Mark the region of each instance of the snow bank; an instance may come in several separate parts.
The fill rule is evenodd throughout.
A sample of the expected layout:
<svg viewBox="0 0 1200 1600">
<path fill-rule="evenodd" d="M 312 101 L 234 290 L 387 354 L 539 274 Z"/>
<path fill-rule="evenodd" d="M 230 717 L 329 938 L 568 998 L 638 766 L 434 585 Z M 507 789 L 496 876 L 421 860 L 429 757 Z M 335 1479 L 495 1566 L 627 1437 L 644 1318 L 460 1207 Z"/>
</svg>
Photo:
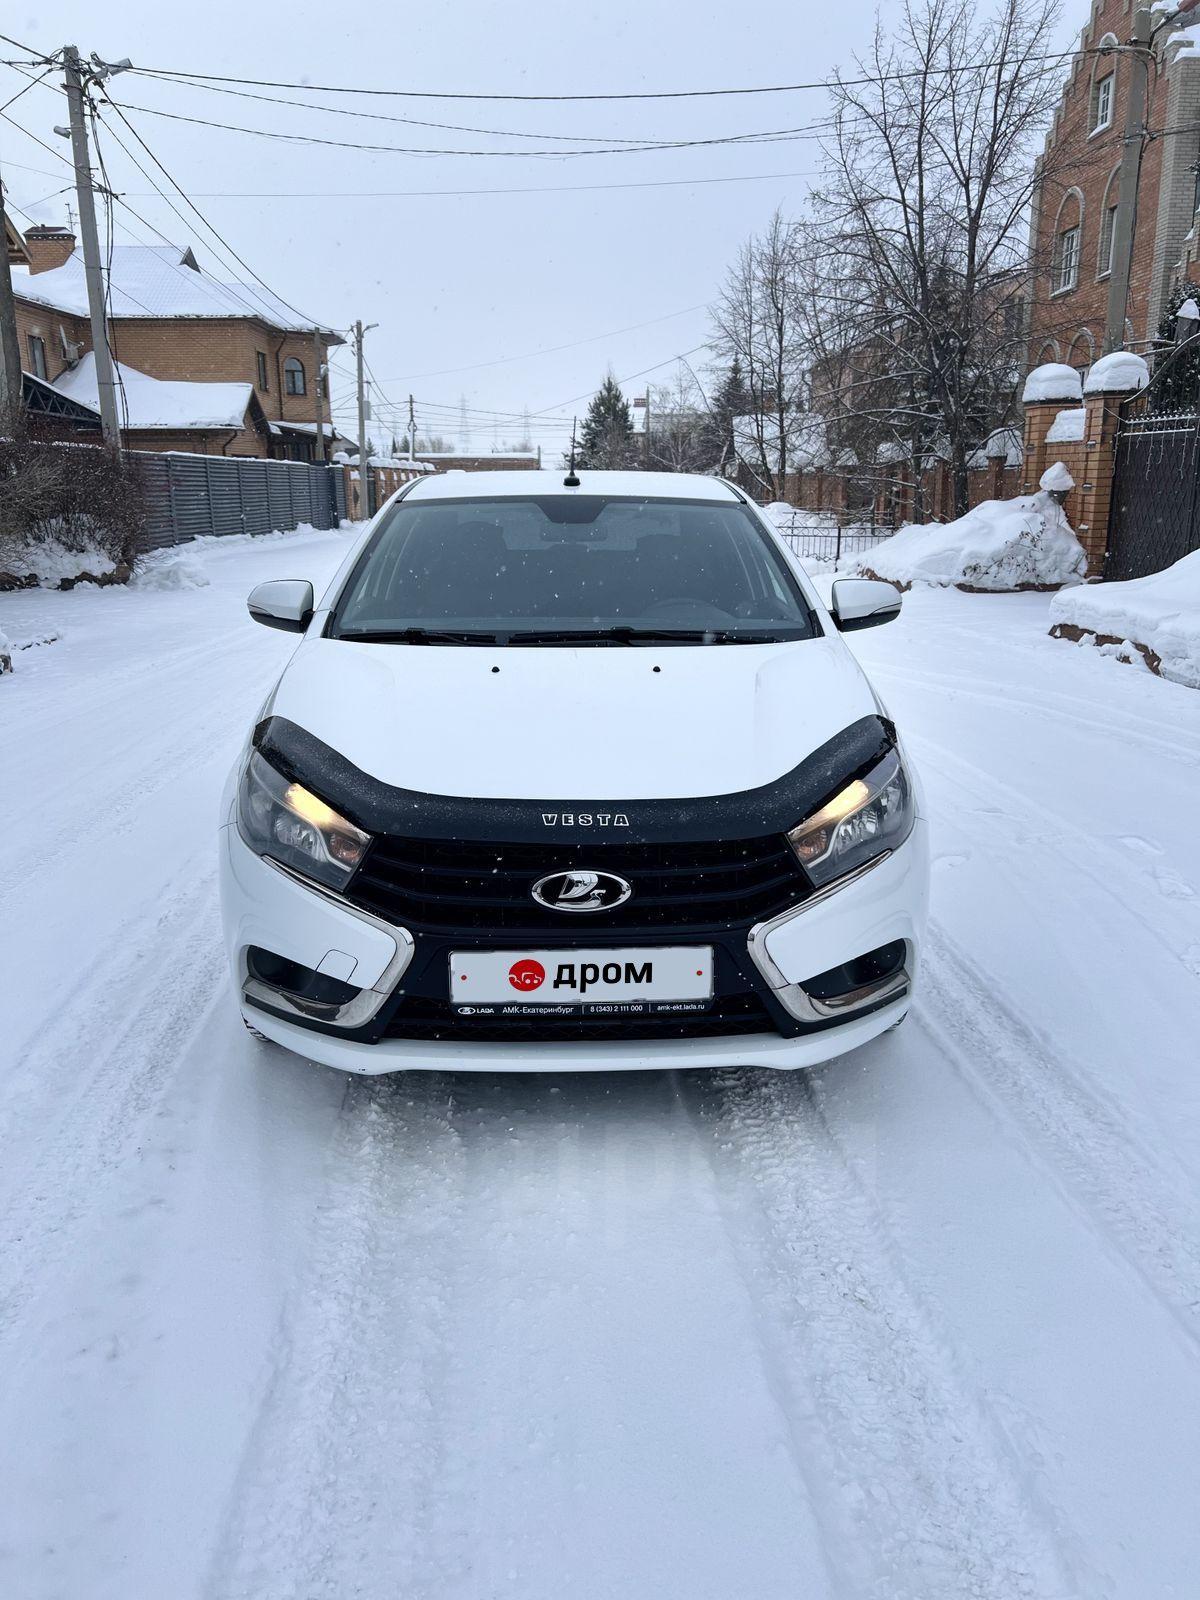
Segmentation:
<svg viewBox="0 0 1200 1600">
<path fill-rule="evenodd" d="M 55 539 L 28 542 L 0 541 L 0 571 L 19 579 L 34 581 L 42 587 L 55 588 L 66 582 L 68 586 L 81 578 L 90 579 L 111 577 L 117 571 L 115 561 L 97 545 L 86 543 L 74 549 Z"/>
<path fill-rule="evenodd" d="M 151 591 L 164 591 L 199 588 L 208 586 L 210 581 L 202 566 L 194 557 L 175 552 L 164 558 L 151 558 L 139 564 L 131 581 L 131 587 Z"/>
<path fill-rule="evenodd" d="M 1057 501 L 1046 491 L 1009 500 L 985 502 L 960 519 L 944 524 L 909 525 L 871 551 L 852 558 L 848 570 L 901 584 L 925 583 L 999 592 L 1028 588 L 1048 588 L 1079 582 L 1086 572 L 1086 556 Z"/>
<path fill-rule="evenodd" d="M 1032 403 L 1056 400 L 1080 400 L 1083 392 L 1080 376 L 1076 369 L 1065 364 L 1052 362 L 1043 364 L 1033 369 L 1027 376 L 1022 395 L 1023 402 Z"/>
<path fill-rule="evenodd" d="M 1083 386 L 1085 394 L 1140 391 L 1149 383 L 1149 366 L 1142 357 L 1131 352 L 1115 351 L 1097 360 L 1091 367 Z"/>
<path fill-rule="evenodd" d="M 0 628 L 0 675 L 12 672 L 12 647 L 4 631 Z"/>
<path fill-rule="evenodd" d="M 1195 551 L 1163 571 L 1130 581 L 1090 585 L 1054 596 L 1050 606 L 1051 634 L 1084 643 L 1116 646 L 1129 657 L 1137 655 L 1162 676 L 1200 689 L 1200 551 Z"/>
</svg>

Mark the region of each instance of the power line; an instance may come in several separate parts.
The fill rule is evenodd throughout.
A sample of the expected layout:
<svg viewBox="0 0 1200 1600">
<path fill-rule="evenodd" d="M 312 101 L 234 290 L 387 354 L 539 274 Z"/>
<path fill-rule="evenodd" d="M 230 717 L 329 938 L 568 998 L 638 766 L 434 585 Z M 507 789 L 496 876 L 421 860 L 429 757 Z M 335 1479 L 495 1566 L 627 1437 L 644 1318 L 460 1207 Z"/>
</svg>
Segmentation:
<svg viewBox="0 0 1200 1600">
<path fill-rule="evenodd" d="M 342 107 L 328 106 L 281 96 L 258 94 L 251 91 L 227 88 L 221 85 L 173 75 L 157 75 L 154 80 L 274 105 L 281 105 L 346 117 L 441 130 L 508 138 L 588 143 L 611 144 L 617 136 L 612 135 L 598 136 L 521 131 L 452 124 Z M 653 143 L 651 139 L 636 139 L 631 137 L 622 141 L 630 144 Z"/>
<path fill-rule="evenodd" d="M 215 83 L 322 93 L 375 96 L 392 98 L 505 102 L 569 103 L 690 99 L 788 93 L 865 85 L 939 75 L 952 75 L 1007 66 L 1011 62 L 1001 59 L 939 68 L 870 75 L 853 78 L 841 77 L 778 85 L 661 91 L 633 91 L 578 94 L 527 94 L 436 91 L 321 84 L 283 80 L 264 80 L 167 68 L 140 67 L 133 70 L 142 76 L 157 78 L 180 78 Z M 1074 49 L 1028 57 L 1029 62 L 1061 61 L 1081 53 Z"/>
<path fill-rule="evenodd" d="M 776 180 L 801 179 L 822 176 L 820 169 L 788 172 L 588 184 L 574 184 L 549 186 L 485 187 L 458 190 L 432 189 L 409 191 L 308 191 L 302 192 L 194 191 L 195 198 L 241 199 L 260 200 L 292 199 L 299 200 L 325 199 L 461 197 L 552 194 L 647 189 Z"/>
<path fill-rule="evenodd" d="M 0 106 L 0 111 L 5 111 L 31 89 L 42 82 L 52 69 L 48 67 L 37 77 L 31 77 L 27 74 L 21 73 L 29 79 L 25 85 Z"/>
<path fill-rule="evenodd" d="M 442 147 L 407 147 L 327 138 L 310 134 L 275 131 L 203 118 L 125 102 L 128 109 L 170 120 L 287 143 L 294 143 L 375 153 L 394 153 L 407 155 L 507 159 L 528 159 L 538 157 L 569 159 L 616 154 L 646 153 L 665 150 L 799 141 L 826 137 L 832 129 L 832 124 L 806 124 L 794 129 L 767 130 L 760 134 L 747 134 L 685 140 L 666 140 L 655 143 L 597 146 L 585 149 L 518 150 L 457 149 Z"/>
<path fill-rule="evenodd" d="M 703 303 L 619 329 L 552 347 L 545 347 L 535 351 L 449 369 L 441 369 L 400 377 L 388 378 L 387 382 L 411 382 L 434 376 L 450 375 L 508 364 L 580 347 L 584 345 L 615 337 L 669 320 L 693 312 L 707 309 L 707 303 Z"/>
<path fill-rule="evenodd" d="M 319 322 L 294 306 L 271 288 L 228 243 L 216 228 L 207 219 L 147 144 L 126 116 L 121 107 L 109 93 L 107 102 L 146 154 L 171 185 L 189 209 L 229 255 L 277 302 L 293 312 L 309 327 L 320 327 Z M 119 137 L 117 141 L 157 190 L 157 186 L 128 150 Z M 272 317 L 278 317 L 278 311 L 272 307 Z M 241 284 L 249 293 L 255 294 L 247 285 Z"/>
</svg>

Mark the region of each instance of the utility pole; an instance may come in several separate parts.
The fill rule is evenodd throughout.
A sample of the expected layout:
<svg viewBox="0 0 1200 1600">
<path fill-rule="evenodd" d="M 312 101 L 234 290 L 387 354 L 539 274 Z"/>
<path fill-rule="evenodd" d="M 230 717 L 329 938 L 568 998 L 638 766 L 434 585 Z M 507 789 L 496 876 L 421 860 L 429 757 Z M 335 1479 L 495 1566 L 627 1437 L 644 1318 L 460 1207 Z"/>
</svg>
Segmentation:
<svg viewBox="0 0 1200 1600">
<path fill-rule="evenodd" d="M 409 447 L 409 460 L 413 461 L 415 457 L 415 419 L 414 400 L 411 392 L 408 398 L 408 425 Z"/>
<path fill-rule="evenodd" d="M 63 51 L 71 140 L 79 218 L 103 438 L 109 449 L 120 450 L 120 437 L 116 389 L 109 343 L 99 241 L 96 220 L 84 106 L 84 79 L 78 48 L 69 44 Z"/>
<path fill-rule="evenodd" d="M 366 426 L 369 415 L 369 402 L 365 391 L 363 342 L 365 333 L 378 325 L 372 324 L 365 327 L 360 320 L 355 323 L 358 423 L 358 439 L 360 498 L 361 515 L 365 519 L 371 515 L 369 494 L 370 468 L 368 463 Z"/>
<path fill-rule="evenodd" d="M 313 336 L 314 360 L 313 359 L 316 426 L 316 440 L 315 453 L 317 462 L 323 464 L 326 457 L 324 429 L 323 379 L 322 366 L 323 350 L 320 329 L 314 329 Z"/>
<path fill-rule="evenodd" d="M 22 371 L 8 256 L 7 227 L 2 183 L 0 183 L 0 249 L 4 253 L 0 259 L 0 426 L 10 430 L 14 426 L 22 404 Z"/>
</svg>

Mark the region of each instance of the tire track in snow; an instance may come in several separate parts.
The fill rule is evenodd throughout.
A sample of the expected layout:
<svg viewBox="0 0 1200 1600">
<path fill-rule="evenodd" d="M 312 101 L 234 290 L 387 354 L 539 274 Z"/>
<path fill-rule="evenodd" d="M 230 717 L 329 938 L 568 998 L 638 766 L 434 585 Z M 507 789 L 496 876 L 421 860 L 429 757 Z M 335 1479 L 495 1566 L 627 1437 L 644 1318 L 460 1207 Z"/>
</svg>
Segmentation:
<svg viewBox="0 0 1200 1600">
<path fill-rule="evenodd" d="M 860 1600 L 1061 1600 L 1084 1595 L 1055 1522 L 1004 1432 L 938 1339 L 926 1309 L 905 1279 L 881 1213 L 840 1148 L 809 1075 L 748 1072 L 698 1080 L 694 1090 L 697 1115 L 709 1132 L 710 1157 L 727 1198 L 728 1221 L 746 1263 L 746 1280 L 757 1285 L 764 1332 L 790 1389 L 795 1425 L 811 1452 L 810 1482 L 827 1484 L 822 1513 L 865 1558 L 869 1573 L 850 1590 Z"/>
<path fill-rule="evenodd" d="M 1109 1250 L 1124 1260 L 1193 1344 L 1200 1347 L 1200 1206 L 1185 1174 L 1158 1157 L 1130 1126 L 1128 1114 L 1108 1100 L 1058 1047 L 1043 1038 L 988 982 L 944 928 L 935 923 L 929 931 L 928 956 L 914 1017 L 989 1115 L 1003 1126 L 1015 1129 L 1023 1147 L 1032 1152 L 1074 1211 Z"/>
<path fill-rule="evenodd" d="M 936 771 L 942 779 L 958 788 L 976 808 L 982 794 L 1007 803 L 1009 810 L 988 817 L 992 833 L 999 822 L 1016 831 L 1024 818 L 1040 817 L 1052 835 L 1057 855 L 1118 909 L 1120 917 L 1132 918 L 1167 954 L 1187 968 L 1186 950 L 1200 932 L 1200 896 L 1163 897 L 1165 903 L 1156 905 L 1153 921 L 1137 909 L 1145 889 L 1154 879 L 1102 836 L 1089 835 L 1086 850 L 1073 843 L 1079 831 L 1060 813 L 935 740 L 919 735 L 907 739 L 917 756 L 918 768 Z M 1176 930 L 1169 937 L 1163 930 L 1163 921 L 1173 921 Z M 1096 857 L 1103 856 L 1110 865 L 1102 874 Z M 1025 843 L 1029 835 L 1022 834 L 1018 842 Z"/>
<path fill-rule="evenodd" d="M 1012 693 L 999 694 L 982 687 L 982 680 L 969 675 L 955 676 L 917 669 L 889 661 L 873 670 L 885 684 L 892 680 L 906 687 L 956 694 L 974 702 L 991 705 L 1016 714 L 1027 713 L 1099 735 L 1110 745 L 1115 733 L 1126 742 L 1137 742 L 1156 755 L 1166 755 L 1189 767 L 1200 761 L 1200 742 L 1185 741 L 1181 729 L 1159 723 L 1156 719 L 1135 717 L 1113 709 L 1102 718 L 1089 716 L 1083 708 L 1091 702 L 1047 689 L 1043 699 Z"/>
<path fill-rule="evenodd" d="M 17 1056 L 7 1086 L 0 1143 L 6 1154 L 0 1181 L 0 1347 L 10 1342 L 30 1302 L 70 1248 L 106 1186 L 142 1143 L 144 1129 L 183 1062 L 188 1045 L 202 1026 L 227 975 L 217 925 L 215 884 L 196 856 L 164 890 L 166 909 L 152 922 L 143 908 L 115 933 L 77 983 L 54 996 L 55 1008 Z M 8 1360 L 19 1364 L 28 1329 L 23 1327 Z"/>
<path fill-rule="evenodd" d="M 286 1303 L 276 1341 L 273 1369 L 233 1490 L 205 1593 L 213 1600 L 345 1600 L 354 1594 L 409 1596 L 421 1529 L 416 1509 L 437 1454 L 439 1371 L 446 1359 L 443 1333 L 448 1277 L 456 1258 L 463 1151 L 437 1080 L 426 1078 L 415 1092 L 401 1078 L 350 1079 L 328 1161 L 328 1182 L 317 1210 L 311 1256 Z"/>
</svg>

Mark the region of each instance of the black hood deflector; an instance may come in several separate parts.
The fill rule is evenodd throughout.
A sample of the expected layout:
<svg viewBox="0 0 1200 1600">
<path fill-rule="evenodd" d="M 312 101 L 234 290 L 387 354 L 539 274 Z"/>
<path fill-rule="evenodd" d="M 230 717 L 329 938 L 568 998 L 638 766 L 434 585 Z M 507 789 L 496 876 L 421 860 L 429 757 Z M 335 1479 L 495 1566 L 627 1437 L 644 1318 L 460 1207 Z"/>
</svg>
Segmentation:
<svg viewBox="0 0 1200 1600">
<path fill-rule="evenodd" d="M 268 762 L 291 779 L 304 784 L 347 818 L 370 833 L 472 841 L 523 843 L 553 841 L 593 846 L 747 838 L 782 833 L 812 813 L 851 780 L 873 767 L 897 743 L 893 725 L 873 714 L 856 721 L 778 779 L 753 789 L 699 798 L 665 799 L 548 796 L 540 800 L 444 796 L 392 786 L 370 776 L 306 730 L 279 715 L 266 718 L 255 730 L 254 745 Z"/>
</svg>

